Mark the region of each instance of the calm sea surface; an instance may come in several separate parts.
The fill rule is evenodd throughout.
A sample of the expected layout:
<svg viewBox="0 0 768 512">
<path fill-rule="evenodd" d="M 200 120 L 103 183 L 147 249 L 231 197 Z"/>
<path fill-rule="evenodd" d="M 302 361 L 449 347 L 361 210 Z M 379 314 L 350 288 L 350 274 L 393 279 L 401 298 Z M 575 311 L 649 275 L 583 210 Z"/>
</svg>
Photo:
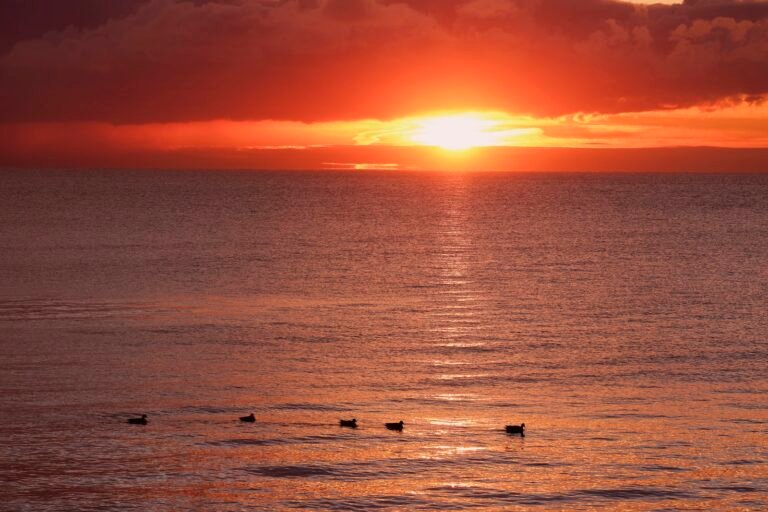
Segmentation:
<svg viewBox="0 0 768 512">
<path fill-rule="evenodd" d="M 0 510 L 362 510 L 765 510 L 768 504 L 768 175 L 541 175 L 507 174 L 164 172 L 3 172 L 0 182 Z M 526 422 L 526 438 L 504 434 L 504 424 Z M 148 426 L 127 425 L 126 417 L 148 413 Z M 359 429 L 340 429 L 339 418 L 358 418 Z M 403 433 L 387 431 L 383 422 L 405 420 Z M 254 411 L 256 423 L 242 424 L 236 418 Z"/>
</svg>

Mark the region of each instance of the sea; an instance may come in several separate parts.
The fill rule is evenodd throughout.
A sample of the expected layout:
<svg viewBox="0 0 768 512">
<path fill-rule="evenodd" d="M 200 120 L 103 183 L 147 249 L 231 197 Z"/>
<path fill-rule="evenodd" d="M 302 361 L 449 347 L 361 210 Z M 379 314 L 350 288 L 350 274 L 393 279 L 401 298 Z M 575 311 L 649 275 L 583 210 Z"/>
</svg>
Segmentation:
<svg viewBox="0 0 768 512">
<path fill-rule="evenodd" d="M 284 172 L 226 171 L 0 170 L 0 511 L 174 511 L 307 510 L 330 511 L 587 511 L 768 510 L 768 174 L 560 174 L 349 171 Z M 506 434 L 504 426 L 525 423 L 525 435 Z M 126 419 L 147 414 L 148 425 L 129 425 Z M 383 423 L 403 420 L 403 432 L 387 430 Z M 341 428 L 338 420 L 354 418 L 359 428 Z M 253 412 L 255 423 L 238 421 Z"/>
</svg>

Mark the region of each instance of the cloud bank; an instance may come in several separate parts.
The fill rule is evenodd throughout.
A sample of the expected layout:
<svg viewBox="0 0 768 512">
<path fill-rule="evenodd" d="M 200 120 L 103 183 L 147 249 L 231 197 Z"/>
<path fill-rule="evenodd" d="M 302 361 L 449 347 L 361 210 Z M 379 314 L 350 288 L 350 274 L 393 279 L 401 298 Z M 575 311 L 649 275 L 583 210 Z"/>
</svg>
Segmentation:
<svg viewBox="0 0 768 512">
<path fill-rule="evenodd" d="M 160 123 L 219 119 L 320 121 L 373 118 L 388 119 L 431 110 L 490 109 L 543 117 L 580 112 L 612 113 L 762 101 L 768 92 L 768 1 L 688 0 L 678 5 L 646 5 L 614 0 L 119 0 L 7 0 L 0 7 L 0 122 L 95 121 L 114 123 Z"/>
</svg>

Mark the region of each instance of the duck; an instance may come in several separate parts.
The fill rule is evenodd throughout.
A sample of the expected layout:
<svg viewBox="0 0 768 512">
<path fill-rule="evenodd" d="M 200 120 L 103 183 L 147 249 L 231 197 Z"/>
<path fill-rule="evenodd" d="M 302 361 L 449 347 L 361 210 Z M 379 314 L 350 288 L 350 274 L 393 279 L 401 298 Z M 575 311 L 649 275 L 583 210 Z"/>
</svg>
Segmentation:
<svg viewBox="0 0 768 512">
<path fill-rule="evenodd" d="M 404 427 L 404 423 L 401 419 L 401 421 L 394 423 L 385 423 L 385 427 L 390 430 L 398 431 L 402 431 Z"/>
<path fill-rule="evenodd" d="M 239 418 L 241 422 L 254 422 L 256 421 L 254 413 L 249 414 L 251 415 L 241 417 Z"/>
<path fill-rule="evenodd" d="M 357 428 L 356 418 L 355 420 L 354 418 L 350 420 L 345 420 L 341 419 L 339 422 L 340 426 L 342 427 Z"/>
<path fill-rule="evenodd" d="M 146 414 L 142 414 L 140 418 L 129 418 L 126 423 L 132 424 L 143 425 L 147 425 L 148 422 Z"/>
<path fill-rule="evenodd" d="M 525 424 L 523 423 L 520 425 L 508 425 L 505 427 L 506 433 L 511 434 L 519 434 L 524 437 L 525 435 L 524 431 L 525 429 Z"/>
</svg>

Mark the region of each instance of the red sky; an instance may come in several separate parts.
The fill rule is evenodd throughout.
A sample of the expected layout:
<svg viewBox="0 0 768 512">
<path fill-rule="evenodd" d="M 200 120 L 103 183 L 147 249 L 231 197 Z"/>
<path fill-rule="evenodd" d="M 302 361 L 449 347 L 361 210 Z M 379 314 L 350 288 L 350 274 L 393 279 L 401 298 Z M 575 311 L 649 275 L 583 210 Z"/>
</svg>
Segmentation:
<svg viewBox="0 0 768 512">
<path fill-rule="evenodd" d="M 0 166 L 319 168 L 348 167 L 567 170 L 768 170 L 768 2 L 741 0 L 636 1 L 600 0 L 117 0 L 1 0 L 0 5 Z M 493 148 L 453 151 L 414 147 L 425 144 L 449 145 L 451 136 Z M 703 146 L 726 148 L 715 152 L 696 148 Z"/>
</svg>

